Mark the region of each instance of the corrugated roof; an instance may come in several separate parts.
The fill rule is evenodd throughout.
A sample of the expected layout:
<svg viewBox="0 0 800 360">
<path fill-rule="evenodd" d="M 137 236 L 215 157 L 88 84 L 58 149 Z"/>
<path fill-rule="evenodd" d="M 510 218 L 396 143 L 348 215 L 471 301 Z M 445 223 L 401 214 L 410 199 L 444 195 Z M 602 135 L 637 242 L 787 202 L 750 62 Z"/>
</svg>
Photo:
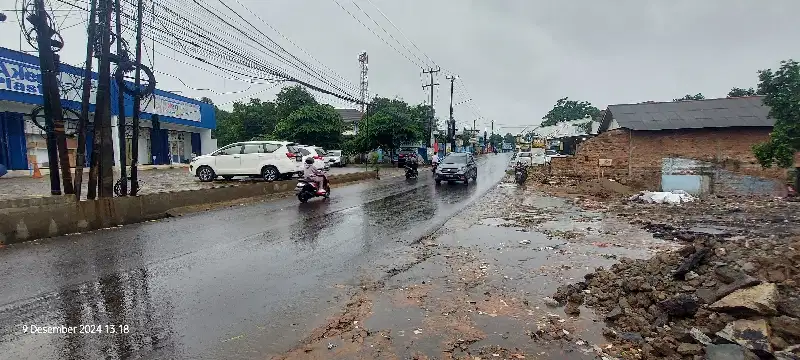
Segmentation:
<svg viewBox="0 0 800 360">
<path fill-rule="evenodd" d="M 659 130 L 693 128 L 734 127 L 770 127 L 774 125 L 774 120 L 768 117 L 769 107 L 763 104 L 761 96 L 728 98 L 687 101 L 652 103 L 609 105 L 608 109 L 614 119 L 620 127 L 635 130 Z"/>
<path fill-rule="evenodd" d="M 353 109 L 336 109 L 337 112 L 341 115 L 344 122 L 347 123 L 358 121 L 362 119 L 363 115 L 359 110 Z"/>
</svg>

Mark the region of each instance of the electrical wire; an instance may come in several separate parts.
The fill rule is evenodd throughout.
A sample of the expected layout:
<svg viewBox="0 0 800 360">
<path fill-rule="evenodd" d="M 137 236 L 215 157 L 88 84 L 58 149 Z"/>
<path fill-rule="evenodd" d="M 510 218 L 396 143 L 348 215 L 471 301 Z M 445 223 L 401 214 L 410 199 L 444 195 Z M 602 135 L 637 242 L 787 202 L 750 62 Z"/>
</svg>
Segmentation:
<svg viewBox="0 0 800 360">
<path fill-rule="evenodd" d="M 420 61 L 423 65 L 425 62 L 412 51 L 404 45 L 399 41 L 376 21 L 365 11 L 355 2 L 355 0 L 350 1 L 363 13 L 376 25 L 393 40 L 400 45 L 410 54 L 416 59 Z"/>
<path fill-rule="evenodd" d="M 333 0 L 336 4 L 363 26 L 371 32 L 377 37 L 384 43 L 391 48 L 396 52 L 405 58 L 414 65 L 423 69 L 426 67 L 423 65 L 421 65 L 410 58 L 405 54 L 401 52 L 396 48 L 392 45 L 387 42 L 384 38 L 379 35 L 371 28 L 359 19 L 352 13 L 348 10 L 337 0 Z"/>
<path fill-rule="evenodd" d="M 423 51 L 412 41 L 408 38 L 402 30 L 390 19 L 388 17 L 372 0 L 367 0 L 383 17 L 385 19 L 405 38 L 405 40 L 409 42 L 415 48 L 436 67 L 439 65 L 434 61 Z"/>
</svg>

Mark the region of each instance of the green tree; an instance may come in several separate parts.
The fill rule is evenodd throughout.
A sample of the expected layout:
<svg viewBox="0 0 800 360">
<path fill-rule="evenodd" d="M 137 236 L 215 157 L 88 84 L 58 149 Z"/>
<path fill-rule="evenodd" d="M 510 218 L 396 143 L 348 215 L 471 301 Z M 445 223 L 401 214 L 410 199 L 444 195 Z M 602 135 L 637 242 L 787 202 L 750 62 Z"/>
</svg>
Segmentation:
<svg viewBox="0 0 800 360">
<path fill-rule="evenodd" d="M 294 85 L 296 86 L 285 87 L 277 94 L 275 102 L 275 107 L 277 119 L 281 120 L 286 118 L 293 112 L 307 105 L 317 105 L 318 102 L 308 90 L 299 85 Z"/>
<path fill-rule="evenodd" d="M 742 97 L 760 95 L 757 91 L 752 88 L 752 87 L 747 89 L 735 87 L 731 89 L 727 95 L 728 98 L 738 97 Z"/>
<path fill-rule="evenodd" d="M 800 66 L 797 61 L 791 60 L 782 61 L 780 68 L 775 71 L 768 69 L 759 71 L 759 79 L 758 92 L 765 94 L 763 101 L 770 109 L 769 116 L 776 121 L 768 141 L 753 146 L 754 155 L 762 166 L 769 167 L 776 165 L 783 168 L 792 167 L 794 155 L 800 148 Z"/>
<path fill-rule="evenodd" d="M 542 119 L 541 126 L 551 126 L 561 122 L 583 119 L 589 116 L 594 119 L 598 117 L 600 113 L 599 109 L 595 107 L 590 103 L 585 101 L 581 101 L 569 100 L 567 96 L 558 100 L 555 105 Z"/>
<path fill-rule="evenodd" d="M 240 119 L 235 116 L 231 113 L 221 109 L 217 108 L 215 109 L 216 117 L 216 129 L 213 130 L 212 134 L 217 140 L 219 147 L 224 146 L 239 141 L 243 141 L 243 134 L 242 125 Z"/>
<path fill-rule="evenodd" d="M 403 143 L 421 141 L 424 137 L 426 125 L 424 106 L 411 107 L 405 102 L 399 99 L 392 99 L 375 97 L 372 101 L 359 128 L 359 132 L 355 138 L 351 140 L 347 147 L 356 152 L 367 152 L 380 147 L 386 150 L 394 149 Z"/>
<path fill-rule="evenodd" d="M 278 121 L 276 107 L 275 103 L 267 101 L 265 102 L 253 97 L 248 103 L 234 103 L 233 108 L 233 115 L 238 118 L 242 129 L 242 140 L 251 140 L 261 138 L 265 135 L 272 134 Z"/>
<path fill-rule="evenodd" d="M 213 100 L 207 97 L 203 97 L 199 100 L 202 102 L 207 104 L 214 105 L 214 104 Z"/>
<path fill-rule="evenodd" d="M 315 104 L 308 104 L 292 112 L 289 116 L 280 120 L 275 127 L 274 137 L 285 140 L 306 144 L 320 146 L 324 148 L 333 148 L 341 146 L 344 124 L 341 116 L 331 105 Z"/>
<path fill-rule="evenodd" d="M 494 147 L 500 147 L 502 143 L 504 140 L 503 136 L 499 134 L 491 134 L 489 137 L 489 141 L 493 146 Z"/>
<path fill-rule="evenodd" d="M 694 95 L 692 95 L 688 94 L 681 98 L 678 98 L 672 100 L 676 102 L 678 101 L 693 100 L 703 100 L 706 98 L 705 97 L 702 93 L 698 93 Z"/>
<path fill-rule="evenodd" d="M 513 134 L 509 133 L 506 133 L 503 138 L 503 142 L 513 144 L 516 142 L 516 138 Z"/>
</svg>

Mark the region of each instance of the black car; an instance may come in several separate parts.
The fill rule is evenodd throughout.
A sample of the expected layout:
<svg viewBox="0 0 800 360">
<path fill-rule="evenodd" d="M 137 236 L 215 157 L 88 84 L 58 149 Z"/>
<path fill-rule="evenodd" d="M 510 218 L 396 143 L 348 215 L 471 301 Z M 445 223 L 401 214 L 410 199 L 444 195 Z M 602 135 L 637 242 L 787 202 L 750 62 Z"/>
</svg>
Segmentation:
<svg viewBox="0 0 800 360">
<path fill-rule="evenodd" d="M 442 160 L 441 161 L 434 175 L 434 179 L 437 184 L 439 184 L 443 181 L 453 182 L 454 181 L 462 181 L 465 185 L 469 183 L 469 178 L 476 182 L 477 178 L 477 168 L 475 160 L 472 154 L 464 153 L 451 153 Z"/>
<path fill-rule="evenodd" d="M 400 168 L 404 167 L 406 158 L 413 155 L 417 155 L 417 153 L 416 149 L 406 148 L 402 148 L 398 151 L 397 158 L 397 162 L 398 168 Z"/>
</svg>

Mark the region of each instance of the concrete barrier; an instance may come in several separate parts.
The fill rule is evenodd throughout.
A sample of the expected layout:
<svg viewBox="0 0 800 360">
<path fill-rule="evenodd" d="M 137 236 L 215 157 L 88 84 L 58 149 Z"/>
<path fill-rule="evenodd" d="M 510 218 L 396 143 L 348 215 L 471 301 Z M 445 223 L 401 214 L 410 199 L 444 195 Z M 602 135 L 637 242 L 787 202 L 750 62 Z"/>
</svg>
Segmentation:
<svg viewBox="0 0 800 360">
<path fill-rule="evenodd" d="M 215 188 L 157 193 L 133 197 L 119 197 L 77 202 L 73 201 L 54 202 L 35 206 L 0 209 L 0 244 L 9 244 L 85 231 L 141 222 L 165 217 L 168 211 L 175 208 L 222 202 L 290 191 L 295 187 L 296 181 L 282 181 L 278 182 L 223 186 Z M 375 178 L 377 173 L 371 171 L 330 176 L 329 181 L 334 185 Z"/>
</svg>

